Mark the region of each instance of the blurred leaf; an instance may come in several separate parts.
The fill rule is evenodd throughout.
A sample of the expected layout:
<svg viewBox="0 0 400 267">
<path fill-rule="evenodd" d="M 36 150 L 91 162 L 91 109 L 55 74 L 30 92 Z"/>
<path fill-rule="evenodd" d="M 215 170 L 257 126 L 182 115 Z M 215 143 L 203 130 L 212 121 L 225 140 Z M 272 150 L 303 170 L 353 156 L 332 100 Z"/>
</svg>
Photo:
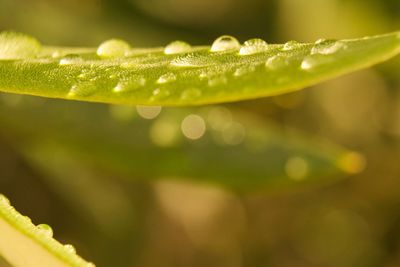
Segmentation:
<svg viewBox="0 0 400 267">
<path fill-rule="evenodd" d="M 47 225 L 41 225 L 35 226 L 28 217 L 22 215 L 15 210 L 10 204 L 7 198 L 0 194 L 0 231 L 1 235 L 0 242 L 0 254 L 11 264 L 16 267 L 65 267 L 69 266 L 74 267 L 94 267 L 94 263 L 89 263 L 85 261 L 77 255 L 74 248 L 70 245 L 63 245 L 52 238 L 52 229 Z"/>
<path fill-rule="evenodd" d="M 236 189 L 277 188 L 312 183 L 323 184 L 343 177 L 343 172 L 357 172 L 358 158 L 346 150 L 317 141 L 311 141 L 297 133 L 285 134 L 253 115 L 238 111 L 234 112 L 222 107 L 211 107 L 191 109 L 173 108 L 166 109 L 154 120 L 145 120 L 132 113 L 135 119 L 127 117 L 128 112 L 135 112 L 134 107 L 112 106 L 111 114 L 107 106 L 66 101 L 49 101 L 32 104 L 39 98 L 23 98 L 22 102 L 12 107 L 0 106 L 0 120 L 3 126 L 2 131 L 32 158 L 43 166 L 50 165 L 66 155 L 81 163 L 85 162 L 96 168 L 110 171 L 125 177 L 138 179 L 171 178 L 218 184 Z M 185 137 L 183 132 L 191 138 L 199 138 L 202 130 L 207 130 L 199 140 L 191 140 Z"/>
<path fill-rule="evenodd" d="M 249 40 L 242 47 L 233 37 L 223 36 L 216 40 L 211 47 L 192 47 L 182 42 L 175 42 L 164 48 L 144 49 L 132 48 L 122 40 L 110 40 L 102 44 L 97 49 L 43 47 L 37 54 L 27 54 L 20 51 L 37 51 L 37 44 L 31 38 L 20 34 L 4 33 L 0 35 L 0 91 L 48 97 L 121 104 L 168 105 L 196 105 L 240 100 L 281 94 L 297 90 L 340 75 L 376 64 L 397 55 L 400 50 L 400 32 L 358 39 L 335 41 L 321 40 L 313 44 L 302 44 L 291 41 L 284 45 L 268 45 L 260 39 Z"/>
</svg>

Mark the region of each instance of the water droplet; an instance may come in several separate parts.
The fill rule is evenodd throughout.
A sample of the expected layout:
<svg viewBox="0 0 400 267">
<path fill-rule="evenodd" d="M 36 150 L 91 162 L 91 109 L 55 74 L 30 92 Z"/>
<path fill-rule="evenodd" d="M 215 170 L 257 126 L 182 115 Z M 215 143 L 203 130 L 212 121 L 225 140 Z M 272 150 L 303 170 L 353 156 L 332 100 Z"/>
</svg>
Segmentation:
<svg viewBox="0 0 400 267">
<path fill-rule="evenodd" d="M 211 64 L 210 59 L 204 56 L 198 54 L 192 53 L 190 53 L 183 56 L 179 56 L 171 61 L 170 65 L 178 67 L 202 67 L 207 66 Z"/>
<path fill-rule="evenodd" d="M 321 38 L 315 41 L 315 45 L 318 45 L 328 41 L 328 40 L 324 38 Z"/>
<path fill-rule="evenodd" d="M 160 113 L 162 109 L 160 106 L 144 106 L 138 105 L 136 108 L 138 113 L 142 118 L 147 119 L 153 119 L 157 117 Z"/>
<path fill-rule="evenodd" d="M 130 45 L 126 42 L 122 40 L 118 39 L 111 39 L 106 41 L 101 44 L 100 45 L 97 50 L 97 54 L 99 57 L 106 58 L 124 57 L 130 50 L 131 49 Z"/>
<path fill-rule="evenodd" d="M 191 50 L 191 46 L 187 43 L 182 41 L 174 41 L 167 45 L 164 50 L 164 53 L 168 55 L 175 54 L 183 53 L 187 52 Z"/>
<path fill-rule="evenodd" d="M 328 57 L 324 55 L 320 54 L 316 54 L 314 55 L 306 56 L 302 62 L 301 65 L 301 69 L 307 71 L 312 71 L 316 69 L 318 67 L 331 62 L 334 60 L 332 57 Z"/>
<path fill-rule="evenodd" d="M 160 99 L 164 99 L 168 97 L 171 94 L 169 90 L 165 88 L 161 89 L 159 88 L 157 88 L 152 92 L 153 96 L 149 100 L 153 102 Z"/>
<path fill-rule="evenodd" d="M 167 73 L 159 77 L 159 80 L 158 78 L 157 83 L 162 84 L 168 83 L 176 80 L 177 79 L 175 74 L 173 73 Z"/>
<path fill-rule="evenodd" d="M 332 54 L 337 52 L 342 49 L 345 49 L 347 46 L 344 42 L 340 41 L 334 41 L 328 42 L 330 41 L 326 41 L 324 42 L 314 46 L 311 50 L 311 55 L 319 54 L 326 55 Z"/>
<path fill-rule="evenodd" d="M 256 67 L 254 66 L 242 66 L 244 67 L 239 67 L 239 68 L 235 70 L 234 75 L 234 76 L 239 77 L 255 71 L 256 69 Z"/>
<path fill-rule="evenodd" d="M 208 81 L 208 85 L 212 87 L 225 84 L 227 83 L 227 77 L 224 75 L 216 75 L 218 76 L 210 77 L 210 79 Z"/>
<path fill-rule="evenodd" d="M 206 130 L 206 125 L 204 120 L 201 116 L 193 114 L 189 114 L 191 115 L 186 116 L 182 122 L 181 127 L 182 133 L 188 138 L 194 140 L 200 139 L 204 134 Z"/>
<path fill-rule="evenodd" d="M 235 38 L 231 36 L 227 35 L 225 35 L 216 39 L 213 43 L 211 47 L 211 51 L 214 52 L 221 52 L 233 50 L 238 50 L 240 49 L 240 45 L 239 41 Z"/>
<path fill-rule="evenodd" d="M 122 79 L 119 82 L 113 89 L 114 92 L 125 92 L 135 90 L 139 88 L 144 86 L 146 83 L 146 79 L 142 76 L 130 76 L 130 77 Z"/>
<path fill-rule="evenodd" d="M 82 62 L 83 62 L 83 58 L 76 54 L 69 54 L 60 59 L 59 64 L 60 65 L 65 65 L 78 64 Z"/>
<path fill-rule="evenodd" d="M 269 58 L 266 63 L 266 67 L 270 69 L 275 70 L 283 68 L 287 66 L 288 66 L 288 64 L 287 57 L 286 57 L 282 55 L 276 55 Z"/>
<path fill-rule="evenodd" d="M 184 90 L 181 95 L 181 100 L 187 101 L 188 100 L 193 100 L 199 98 L 202 94 L 200 90 L 196 88 L 190 88 L 185 90 Z"/>
<path fill-rule="evenodd" d="M 292 40 L 290 41 L 287 42 L 287 44 L 286 42 L 282 48 L 283 51 L 287 51 L 292 50 L 300 46 L 301 44 L 299 42 Z"/>
<path fill-rule="evenodd" d="M 30 36 L 24 34 L 12 32 L 2 32 L 0 35 L 0 60 L 8 60 L 29 58 L 33 58 L 37 56 L 41 49 L 41 44 L 37 40 Z"/>
<path fill-rule="evenodd" d="M 51 227 L 49 225 L 45 224 L 39 224 L 38 226 L 37 224 L 37 229 L 44 235 L 48 237 L 53 237 L 53 231 Z"/>
<path fill-rule="evenodd" d="M 301 157 L 293 157 L 288 159 L 285 165 L 285 171 L 288 177 L 293 180 L 299 181 L 305 179 L 309 172 L 309 165 L 307 161 Z"/>
<path fill-rule="evenodd" d="M 76 250 L 74 246 L 70 244 L 66 244 L 65 246 L 64 244 L 65 251 L 66 249 L 69 253 L 73 254 L 76 254 Z"/>
<path fill-rule="evenodd" d="M 250 55 L 266 51 L 269 47 L 267 43 L 264 40 L 256 38 L 255 39 L 251 39 L 245 42 L 243 46 L 240 49 L 239 54 L 242 55 Z"/>
<path fill-rule="evenodd" d="M 70 97 L 76 97 L 74 96 L 84 97 L 89 96 L 95 93 L 97 88 L 92 82 L 84 82 L 76 84 L 75 84 L 71 86 L 70 91 L 69 91 L 67 96 Z"/>
<path fill-rule="evenodd" d="M 10 205 L 10 201 L 7 197 L 2 194 L 0 194 L 0 201 L 1 203 L 6 205 Z"/>
</svg>

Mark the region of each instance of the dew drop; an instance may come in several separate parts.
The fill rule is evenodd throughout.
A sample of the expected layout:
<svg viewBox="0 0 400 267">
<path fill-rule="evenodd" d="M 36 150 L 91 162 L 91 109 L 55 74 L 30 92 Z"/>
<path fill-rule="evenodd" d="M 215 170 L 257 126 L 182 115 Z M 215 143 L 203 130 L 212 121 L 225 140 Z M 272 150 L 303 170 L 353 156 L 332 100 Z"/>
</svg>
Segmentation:
<svg viewBox="0 0 400 267">
<path fill-rule="evenodd" d="M 10 205 L 10 201 L 7 197 L 2 194 L 0 194 L 0 203 L 7 205 Z"/>
<path fill-rule="evenodd" d="M 300 46 L 300 43 L 296 41 L 292 40 L 290 41 L 287 42 L 287 44 L 286 42 L 282 48 L 283 51 L 289 51 L 294 49 Z"/>
<path fill-rule="evenodd" d="M 199 89 L 195 88 L 191 88 L 184 90 L 181 95 L 181 100 L 187 101 L 188 100 L 193 100 L 199 98 L 202 94 L 202 93 Z"/>
<path fill-rule="evenodd" d="M 329 63 L 333 60 L 331 57 L 327 57 L 324 55 L 320 54 L 316 54 L 314 55 L 306 56 L 303 60 L 301 64 L 301 69 L 307 71 L 312 71 L 316 69 L 316 67 Z"/>
<path fill-rule="evenodd" d="M 30 36 L 21 33 L 9 32 L 2 32 L 0 35 L 0 60 L 9 60 L 18 59 L 33 58 L 37 56 L 41 49 L 41 44 L 37 40 Z"/>
<path fill-rule="evenodd" d="M 74 96 L 84 97 L 89 96 L 95 93 L 97 88 L 92 82 L 80 82 L 82 83 L 75 84 L 71 86 L 70 91 L 69 91 L 67 96 L 70 97 L 76 97 Z"/>
<path fill-rule="evenodd" d="M 239 67 L 239 68 L 235 70 L 234 75 L 235 77 L 239 77 L 255 71 L 256 69 L 256 67 L 254 66 L 242 66 L 244 67 Z"/>
<path fill-rule="evenodd" d="M 324 42 L 314 46 L 311 50 L 311 55 L 319 54 L 324 55 L 329 55 L 337 52 L 342 49 L 345 49 L 347 46 L 344 42 L 340 41 L 334 41 L 328 42 L 330 41 L 326 41 Z"/>
<path fill-rule="evenodd" d="M 167 45 L 164 50 L 164 53 L 168 55 L 183 53 L 187 52 L 191 50 L 191 46 L 187 43 L 182 41 L 174 41 Z"/>
<path fill-rule="evenodd" d="M 269 69 L 275 70 L 283 68 L 287 66 L 288 66 L 287 57 L 286 57 L 282 55 L 276 55 L 269 58 L 266 63 L 266 67 Z"/>
<path fill-rule="evenodd" d="M 60 65 L 70 65 L 79 63 L 83 62 L 83 58 L 80 56 L 76 54 L 69 54 L 60 59 L 59 64 Z"/>
<path fill-rule="evenodd" d="M 240 45 L 239 41 L 235 38 L 231 36 L 227 35 L 225 35 L 216 39 L 213 43 L 211 47 L 211 52 L 221 52 L 233 50 L 238 50 L 240 49 Z"/>
<path fill-rule="evenodd" d="M 163 84 L 175 81 L 177 79 L 175 74 L 173 73 L 166 73 L 159 77 L 159 80 L 158 78 L 157 83 L 162 84 Z"/>
<path fill-rule="evenodd" d="M 123 79 L 121 79 L 118 83 L 113 89 L 113 91 L 119 93 L 119 92 L 123 92 L 132 91 L 144 86 L 146 83 L 146 79 L 142 76 L 131 76 L 131 77 Z"/>
<path fill-rule="evenodd" d="M 37 224 L 37 229 L 44 235 L 48 237 L 53 237 L 53 231 L 51 227 L 49 225 L 45 224 L 39 224 L 38 226 Z"/>
<path fill-rule="evenodd" d="M 150 101 L 153 101 L 166 98 L 171 94 L 169 90 L 165 88 L 164 89 L 156 88 L 157 89 L 153 90 L 152 94 L 153 94 L 151 98 L 150 97 Z"/>
<path fill-rule="evenodd" d="M 266 51 L 269 47 L 267 43 L 264 40 L 256 38 L 255 39 L 251 39 L 245 42 L 243 46 L 240 49 L 239 54 L 242 55 L 250 55 Z"/>
<path fill-rule="evenodd" d="M 65 251 L 66 249 L 69 253 L 73 254 L 76 254 L 76 250 L 74 246 L 70 244 L 66 244 L 65 246 L 64 244 Z"/>
<path fill-rule="evenodd" d="M 207 66 L 211 64 L 210 59 L 204 56 L 199 55 L 194 53 L 189 53 L 189 54 L 182 56 L 180 56 L 176 58 L 171 61 L 170 65 L 178 67 L 192 67 L 194 68 Z"/>
<path fill-rule="evenodd" d="M 124 57 L 130 50 L 131 48 L 129 44 L 123 40 L 117 39 L 111 39 L 106 41 L 101 44 L 100 45 L 97 50 L 97 54 L 99 57 L 106 58 Z"/>
<path fill-rule="evenodd" d="M 210 77 L 210 79 L 208 81 L 208 85 L 212 87 L 224 84 L 228 83 L 227 82 L 227 77 L 223 75 L 219 75 L 219 76 Z"/>
</svg>

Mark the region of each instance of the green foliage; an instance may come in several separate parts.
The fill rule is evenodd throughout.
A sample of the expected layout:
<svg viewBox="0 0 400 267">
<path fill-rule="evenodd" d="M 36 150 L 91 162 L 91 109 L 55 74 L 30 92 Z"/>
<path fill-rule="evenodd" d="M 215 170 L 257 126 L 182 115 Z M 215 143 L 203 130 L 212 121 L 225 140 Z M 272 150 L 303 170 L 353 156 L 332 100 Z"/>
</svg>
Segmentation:
<svg viewBox="0 0 400 267">
<path fill-rule="evenodd" d="M 344 173 L 352 171 L 353 165 L 358 163 L 347 157 L 353 153 L 339 147 L 329 145 L 322 141 L 313 140 L 298 133 L 286 134 L 272 125 L 264 123 L 259 117 L 238 110 L 232 112 L 222 107 L 184 108 L 166 108 L 154 121 L 139 118 L 134 108 L 121 106 L 111 106 L 111 114 L 108 107 L 103 105 L 87 105 L 70 101 L 47 101 L 37 106 L 30 103 L 29 99 L 23 99 L 19 105 L 13 107 L 1 106 L 0 111 L 0 121 L 7 130 L 11 140 L 32 159 L 45 169 L 57 166 L 57 159 L 64 155 L 82 163 L 117 173 L 129 179 L 149 179 L 170 178 L 217 184 L 237 190 L 272 189 L 289 187 L 312 183 L 323 184 L 342 178 Z M 207 130 L 200 140 L 191 140 L 185 137 L 181 128 L 185 127 L 184 120 L 193 128 L 203 127 L 203 123 Z M 200 133 L 187 133 L 189 137 L 196 138 L 203 134 L 200 128 Z M 48 160 L 56 154 L 61 154 L 54 158 L 54 164 L 49 164 Z M 129 123 L 123 120 L 124 113 L 129 117 Z"/>
<path fill-rule="evenodd" d="M 0 231 L 1 235 L 0 242 L 0 254 L 11 263 L 14 267 L 33 267 L 37 266 L 48 267 L 94 267 L 94 264 L 85 261 L 77 255 L 72 245 L 63 245 L 52 238 L 53 233 L 51 227 L 43 224 L 35 226 L 29 218 L 18 213 L 10 204 L 8 199 L 4 196 L 0 194 Z"/>
<path fill-rule="evenodd" d="M 281 94 L 300 89 L 334 77 L 378 63 L 396 55 L 400 50 L 400 33 L 395 33 L 359 39 L 335 41 L 329 40 L 320 40 L 313 44 L 302 44 L 292 41 L 282 45 L 269 45 L 259 39 L 246 41 L 242 47 L 234 37 L 224 36 L 216 40 L 211 47 L 192 47 L 180 41 L 174 42 L 164 48 L 144 49 L 132 48 L 124 41 L 115 39 L 104 42 L 97 48 L 68 48 L 44 47 L 34 55 L 38 44 L 29 37 L 24 37 L 19 34 L 6 33 L 0 34 L 0 90 L 4 92 L 42 96 L 46 97 L 123 104 L 166 105 L 196 105 L 240 100 Z M 23 55 L 21 51 L 31 51 Z"/>
</svg>

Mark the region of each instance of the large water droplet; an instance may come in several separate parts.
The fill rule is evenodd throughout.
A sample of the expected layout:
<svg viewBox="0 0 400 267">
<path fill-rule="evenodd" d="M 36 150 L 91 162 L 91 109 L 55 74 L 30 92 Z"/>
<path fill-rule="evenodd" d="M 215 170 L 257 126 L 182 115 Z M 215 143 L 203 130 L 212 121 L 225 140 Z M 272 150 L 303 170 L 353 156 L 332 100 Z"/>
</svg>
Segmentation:
<svg viewBox="0 0 400 267">
<path fill-rule="evenodd" d="M 76 254 L 76 250 L 74 246 L 70 244 L 66 244 L 65 246 L 64 244 L 64 247 L 68 252 L 72 254 Z"/>
<path fill-rule="evenodd" d="M 142 76 L 130 76 L 132 77 L 125 78 L 120 80 L 119 82 L 113 89 L 114 92 L 123 92 L 132 91 L 138 89 L 142 87 L 146 84 L 146 79 Z"/>
<path fill-rule="evenodd" d="M 162 84 L 163 84 L 175 81 L 177 79 L 175 74 L 173 73 L 166 73 L 159 77 L 159 80 L 158 78 L 157 83 Z"/>
<path fill-rule="evenodd" d="M 67 65 L 78 64 L 82 62 L 83 62 L 83 58 L 80 56 L 76 54 L 69 54 L 60 59 L 59 64 L 62 65 Z"/>
<path fill-rule="evenodd" d="M 2 194 L 0 194 L 0 203 L 7 205 L 10 205 L 10 200 Z"/>
<path fill-rule="evenodd" d="M 300 46 L 301 44 L 299 42 L 292 40 L 290 41 L 287 42 L 287 44 L 286 42 L 282 48 L 283 51 L 287 51 L 292 50 Z"/>
<path fill-rule="evenodd" d="M 37 229 L 44 235 L 48 237 L 53 237 L 53 231 L 51 227 L 49 225 L 45 224 L 39 224 L 38 226 L 37 224 Z"/>
<path fill-rule="evenodd" d="M 311 49 L 311 54 L 313 55 L 318 54 L 327 55 L 335 53 L 342 49 L 345 49 L 347 46 L 344 42 L 340 41 L 324 41 L 324 42 L 317 44 Z"/>
<path fill-rule="evenodd" d="M 184 53 L 190 51 L 191 47 L 188 43 L 181 41 L 174 41 L 167 45 L 164 50 L 164 53 L 168 55 L 175 54 Z"/>
<path fill-rule="evenodd" d="M 266 63 L 266 67 L 270 69 L 275 70 L 283 68 L 287 66 L 288 66 L 288 64 L 287 57 L 282 55 L 276 55 L 269 58 Z"/>
<path fill-rule="evenodd" d="M 24 34 L 11 32 L 2 32 L 0 35 L 0 60 L 24 59 L 25 58 L 33 58 L 37 56 L 41 49 L 41 44 L 37 40 L 30 36 Z"/>
<path fill-rule="evenodd" d="M 122 40 L 118 39 L 111 39 L 106 41 L 101 44 L 100 45 L 97 50 L 97 54 L 99 57 L 106 58 L 124 57 L 130 50 L 131 49 L 130 45 L 126 42 Z"/>
<path fill-rule="evenodd" d="M 188 100 L 193 100 L 199 98 L 202 94 L 202 93 L 199 89 L 195 88 L 191 88 L 184 90 L 181 95 L 181 100 L 187 101 Z"/>
<path fill-rule="evenodd" d="M 267 43 L 264 40 L 256 38 L 255 39 L 251 39 L 245 42 L 243 46 L 241 48 L 239 52 L 240 55 L 250 55 L 266 51 L 269 47 Z"/>
<path fill-rule="evenodd" d="M 225 51 L 236 50 L 240 49 L 240 45 L 239 41 L 235 38 L 231 36 L 227 35 L 225 35 L 216 39 L 213 43 L 211 47 L 211 51 L 214 52 L 221 52 Z"/>
</svg>

